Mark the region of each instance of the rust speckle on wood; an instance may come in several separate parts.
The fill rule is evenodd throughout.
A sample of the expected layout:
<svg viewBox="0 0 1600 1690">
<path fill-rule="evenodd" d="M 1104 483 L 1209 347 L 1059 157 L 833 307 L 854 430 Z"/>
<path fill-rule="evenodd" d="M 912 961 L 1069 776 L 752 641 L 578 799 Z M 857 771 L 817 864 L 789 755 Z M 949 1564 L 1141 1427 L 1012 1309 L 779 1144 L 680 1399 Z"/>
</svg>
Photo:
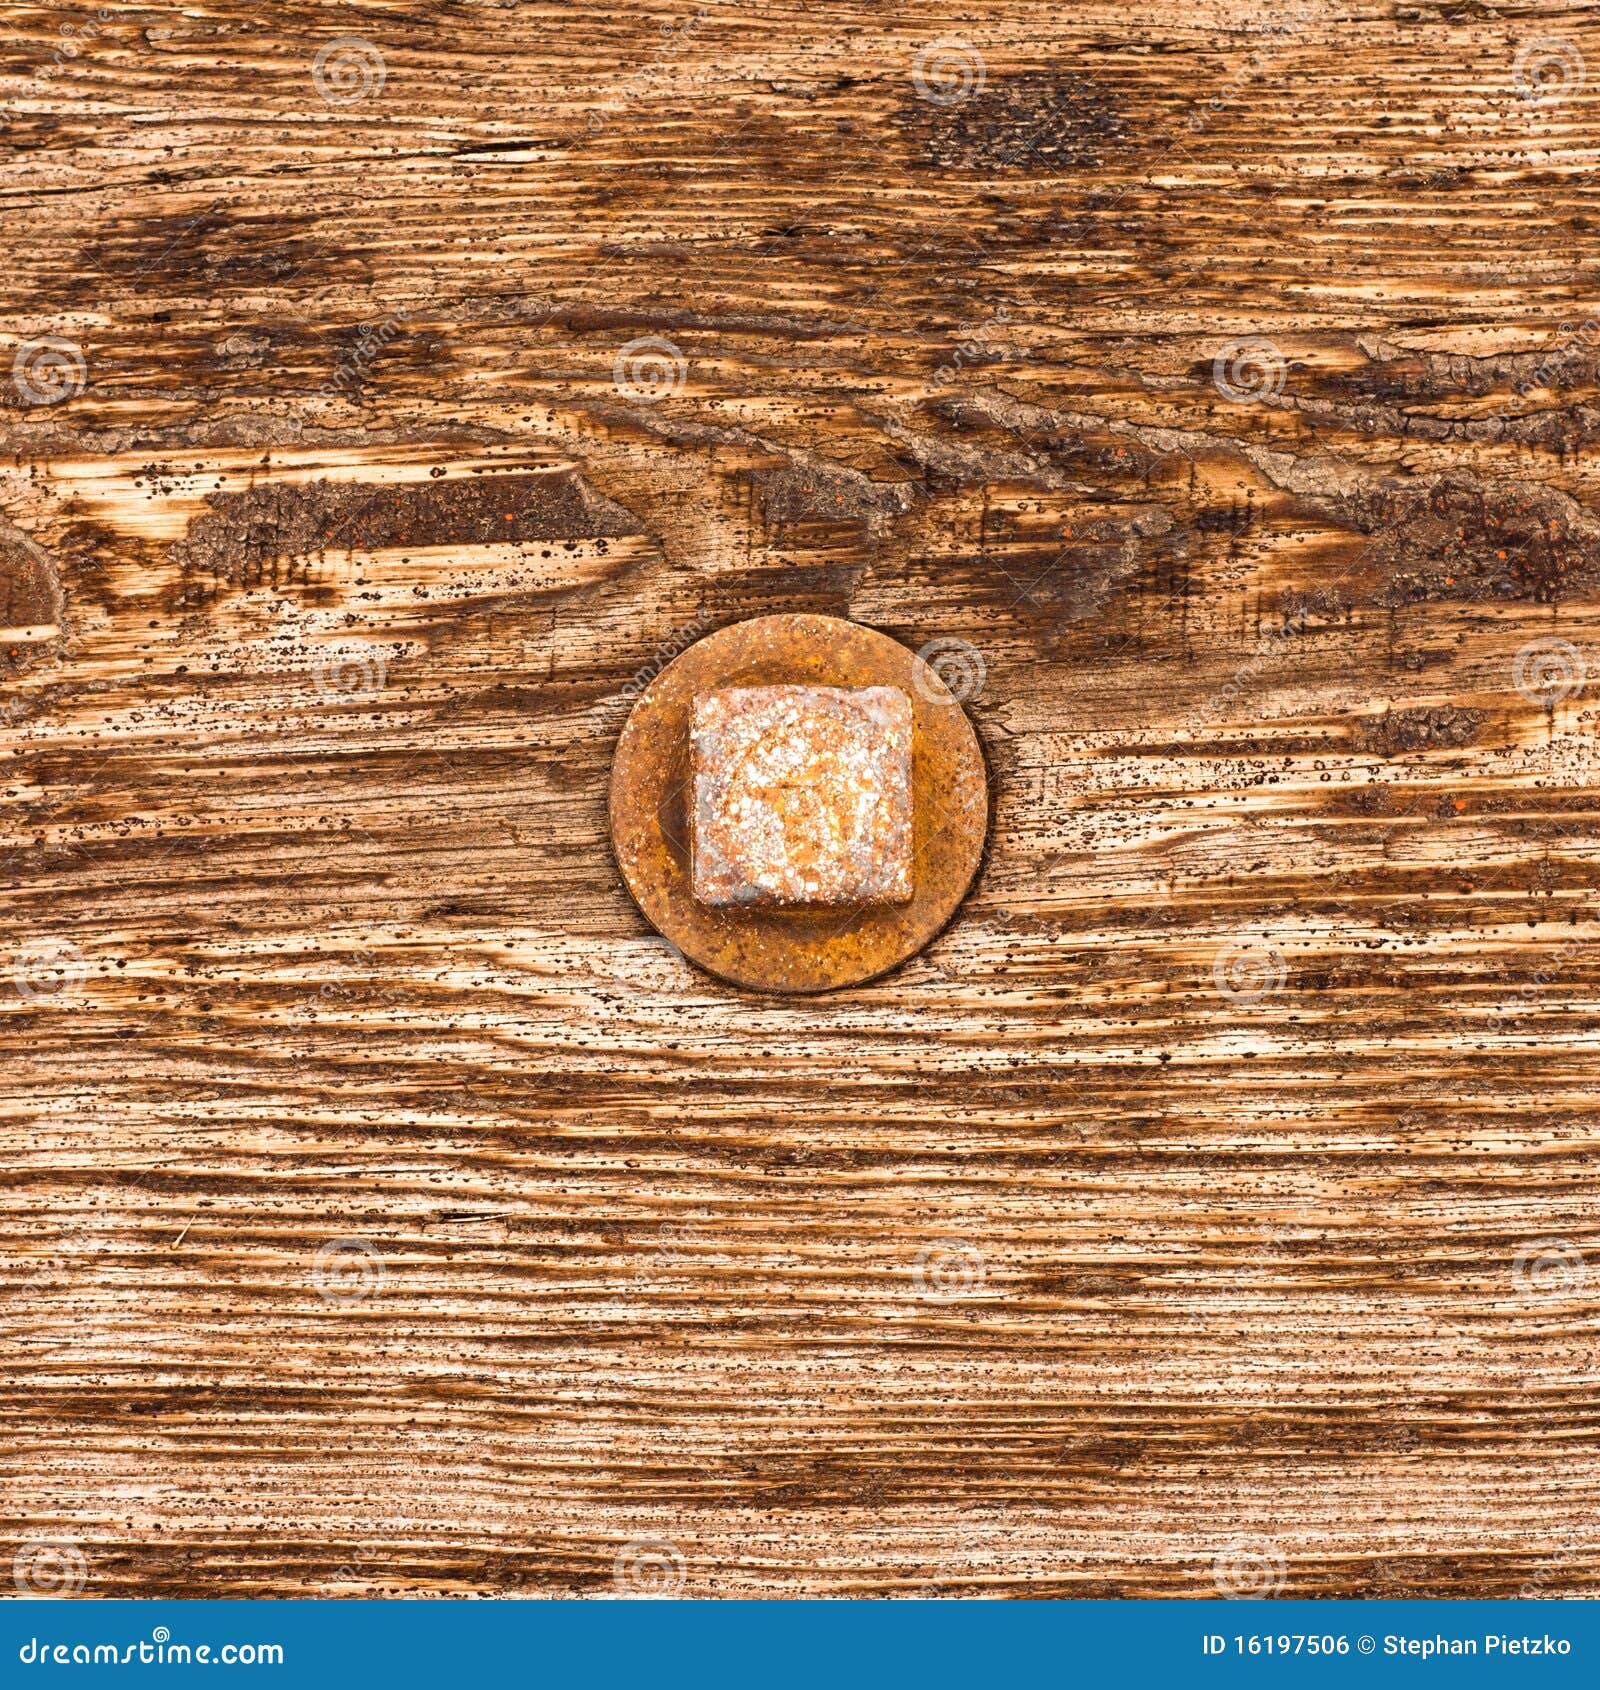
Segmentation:
<svg viewBox="0 0 1600 1690">
<path fill-rule="evenodd" d="M 55 564 L 44 550 L 8 524 L 0 523 L 0 676 L 14 676 L 31 667 L 61 634 L 62 596 Z"/>
<path fill-rule="evenodd" d="M 333 552 L 396 550 L 604 538 L 641 533 L 641 524 L 609 501 L 597 498 L 571 473 L 556 475 L 506 474 L 377 486 L 360 483 L 255 486 L 244 492 L 207 495 L 208 513 L 194 521 L 170 555 L 183 569 L 206 570 L 231 581 L 250 581 Z"/>
<path fill-rule="evenodd" d="M 1365 742 L 1388 758 L 1410 752 L 1458 748 L 1472 743 L 1485 719 L 1485 712 L 1447 705 L 1435 708 L 1388 711 L 1365 730 Z"/>
<path fill-rule="evenodd" d="M 897 120 L 914 138 L 923 163 L 982 174 L 1024 172 L 1050 178 L 1090 170 L 1102 163 L 1107 152 L 1126 144 L 1130 136 L 1110 87 L 1096 78 L 1067 71 L 999 77 L 977 72 L 975 56 L 952 53 L 943 83 L 937 59 L 925 67 L 931 91 L 950 94 L 967 85 L 973 92 L 946 105 L 922 97 L 908 100 Z"/>
</svg>

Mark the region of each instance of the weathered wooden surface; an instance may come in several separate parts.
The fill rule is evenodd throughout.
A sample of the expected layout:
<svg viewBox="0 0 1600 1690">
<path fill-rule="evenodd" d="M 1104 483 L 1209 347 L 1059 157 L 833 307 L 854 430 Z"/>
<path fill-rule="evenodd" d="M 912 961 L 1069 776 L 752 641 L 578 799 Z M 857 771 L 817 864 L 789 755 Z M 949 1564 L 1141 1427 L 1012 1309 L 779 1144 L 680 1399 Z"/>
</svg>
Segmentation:
<svg viewBox="0 0 1600 1690">
<path fill-rule="evenodd" d="M 575 1592 L 1140 1594 L 1599 1591 L 1600 1370 L 1594 677 L 1600 670 L 1598 29 L 1581 5 L 790 5 L 200 4 L 8 11 L 4 468 L 4 1314 L 0 1528 L 21 1582 L 131 1593 Z M 702 630 L 778 609 L 848 614 L 910 643 L 962 640 L 996 792 L 990 861 L 951 932 L 890 979 L 818 1002 L 752 1000 L 691 972 L 647 936 L 609 860 L 605 781 L 630 682 Z M 946 80 L 928 47 L 966 42 L 971 88 Z"/>
</svg>

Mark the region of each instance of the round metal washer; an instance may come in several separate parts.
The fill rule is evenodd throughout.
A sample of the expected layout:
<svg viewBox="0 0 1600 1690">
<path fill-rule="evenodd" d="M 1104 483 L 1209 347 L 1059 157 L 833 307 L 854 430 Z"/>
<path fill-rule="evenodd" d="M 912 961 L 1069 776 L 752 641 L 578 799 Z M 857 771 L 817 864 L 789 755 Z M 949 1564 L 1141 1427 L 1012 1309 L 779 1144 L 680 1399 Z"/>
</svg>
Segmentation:
<svg viewBox="0 0 1600 1690">
<path fill-rule="evenodd" d="M 634 706 L 615 753 L 610 796 L 611 841 L 625 881 L 646 919 L 690 960 L 737 986 L 774 993 L 816 992 L 860 982 L 883 973 L 923 948 L 951 918 L 971 884 L 981 860 L 988 824 L 987 777 L 978 739 L 960 703 L 931 667 L 905 646 L 880 632 L 838 618 L 780 614 L 723 627 L 685 650 L 653 680 Z M 722 687 L 787 684 L 842 687 L 899 686 L 912 702 L 913 897 L 905 905 L 832 908 L 709 907 L 693 898 L 690 874 L 690 710 L 697 694 Z"/>
</svg>

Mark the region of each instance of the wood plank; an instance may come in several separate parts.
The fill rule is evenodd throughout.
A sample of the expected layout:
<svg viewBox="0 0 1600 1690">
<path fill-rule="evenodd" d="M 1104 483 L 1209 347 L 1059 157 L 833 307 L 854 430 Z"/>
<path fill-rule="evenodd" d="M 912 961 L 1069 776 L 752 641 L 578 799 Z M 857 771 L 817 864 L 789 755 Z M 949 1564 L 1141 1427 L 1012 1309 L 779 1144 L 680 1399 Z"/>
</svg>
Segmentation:
<svg viewBox="0 0 1600 1690">
<path fill-rule="evenodd" d="M 201 3 L 89 12 L 15 6 L 1 62 L 11 220 L 0 539 L 0 1037 L 4 1044 L 0 1544 L 22 1580 L 93 1594 L 624 1593 L 662 1583 L 699 1594 L 1595 1594 L 1600 1256 L 1595 678 L 1600 677 L 1599 32 L 1578 4 L 1059 4 L 349 5 Z M 996 791 L 989 861 L 953 928 L 887 980 L 810 1002 L 752 998 L 699 975 L 646 930 L 617 877 L 604 829 L 610 755 L 636 686 L 700 633 L 774 610 L 850 615 L 913 646 L 956 641 Z"/>
</svg>

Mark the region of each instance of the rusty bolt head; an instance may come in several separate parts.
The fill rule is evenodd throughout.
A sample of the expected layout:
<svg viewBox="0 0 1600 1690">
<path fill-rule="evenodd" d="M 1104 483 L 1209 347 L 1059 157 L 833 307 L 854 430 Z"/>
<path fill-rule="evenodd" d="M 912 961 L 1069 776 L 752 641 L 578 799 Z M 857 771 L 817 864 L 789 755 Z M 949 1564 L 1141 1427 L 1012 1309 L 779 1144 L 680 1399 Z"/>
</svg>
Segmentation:
<svg viewBox="0 0 1600 1690">
<path fill-rule="evenodd" d="M 814 992 L 871 979 L 917 952 L 948 922 L 978 871 L 987 830 L 987 780 L 977 738 L 959 702 L 911 651 L 886 635 L 840 619 L 792 614 L 760 618 L 720 630 L 690 647 L 661 672 L 637 701 L 617 747 L 611 786 L 612 841 L 625 881 L 646 918 L 688 958 L 734 984 L 765 992 Z"/>
</svg>

